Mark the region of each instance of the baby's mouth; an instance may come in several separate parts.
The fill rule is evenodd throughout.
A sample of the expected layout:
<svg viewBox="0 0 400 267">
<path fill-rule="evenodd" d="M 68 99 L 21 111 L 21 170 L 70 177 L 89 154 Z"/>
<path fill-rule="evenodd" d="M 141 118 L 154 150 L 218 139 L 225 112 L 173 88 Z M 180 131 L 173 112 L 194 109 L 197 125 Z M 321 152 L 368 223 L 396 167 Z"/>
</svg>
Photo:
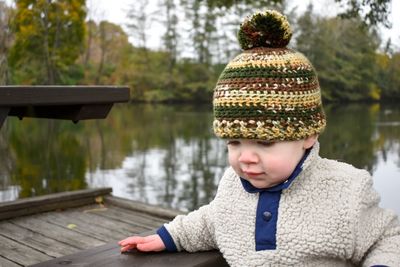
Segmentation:
<svg viewBox="0 0 400 267">
<path fill-rule="evenodd" d="M 243 173 L 244 174 L 249 177 L 255 177 L 259 176 L 263 174 L 263 172 L 259 172 L 247 171 L 242 171 Z"/>
</svg>

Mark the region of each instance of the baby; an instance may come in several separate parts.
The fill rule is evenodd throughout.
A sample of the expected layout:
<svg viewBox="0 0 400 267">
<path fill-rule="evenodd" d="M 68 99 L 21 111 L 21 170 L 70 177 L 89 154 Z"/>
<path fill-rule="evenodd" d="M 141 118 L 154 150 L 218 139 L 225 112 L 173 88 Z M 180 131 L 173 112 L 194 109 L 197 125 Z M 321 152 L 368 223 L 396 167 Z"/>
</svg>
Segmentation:
<svg viewBox="0 0 400 267">
<path fill-rule="evenodd" d="M 230 266 L 400 266 L 400 223 L 393 212 L 379 208 L 379 197 L 372 187 L 372 179 L 368 172 L 337 161 L 321 158 L 319 152 L 318 135 L 325 129 L 326 121 L 322 106 L 320 88 L 314 68 L 304 55 L 286 47 L 290 40 L 292 33 L 286 17 L 276 11 L 268 10 L 262 13 L 256 13 L 244 21 L 239 29 L 238 38 L 243 51 L 226 66 L 217 83 L 214 93 L 214 131 L 217 136 L 227 140 L 229 162 L 230 166 L 221 179 L 215 199 L 210 203 L 186 215 L 179 215 L 171 222 L 158 229 L 157 234 L 144 237 L 132 236 L 119 242 L 122 252 L 136 248 L 141 251 L 186 251 L 190 252 L 219 249 Z"/>
</svg>

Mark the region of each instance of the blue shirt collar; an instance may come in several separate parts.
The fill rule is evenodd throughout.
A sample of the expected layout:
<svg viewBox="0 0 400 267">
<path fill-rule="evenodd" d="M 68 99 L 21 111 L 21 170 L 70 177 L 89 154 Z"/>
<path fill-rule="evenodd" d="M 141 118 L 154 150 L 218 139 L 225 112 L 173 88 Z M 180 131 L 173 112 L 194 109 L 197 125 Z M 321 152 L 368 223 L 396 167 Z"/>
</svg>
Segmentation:
<svg viewBox="0 0 400 267">
<path fill-rule="evenodd" d="M 294 170 L 287 180 L 279 184 L 269 188 L 260 189 L 255 187 L 249 182 L 241 177 L 240 178 L 242 184 L 245 190 L 249 193 L 258 193 L 263 191 L 267 191 L 271 192 L 280 191 L 284 189 L 287 189 L 298 175 L 299 175 L 302 170 L 302 166 L 304 162 L 310 153 L 310 152 L 312 148 L 309 149 L 308 148 L 302 158 L 296 166 Z"/>
</svg>

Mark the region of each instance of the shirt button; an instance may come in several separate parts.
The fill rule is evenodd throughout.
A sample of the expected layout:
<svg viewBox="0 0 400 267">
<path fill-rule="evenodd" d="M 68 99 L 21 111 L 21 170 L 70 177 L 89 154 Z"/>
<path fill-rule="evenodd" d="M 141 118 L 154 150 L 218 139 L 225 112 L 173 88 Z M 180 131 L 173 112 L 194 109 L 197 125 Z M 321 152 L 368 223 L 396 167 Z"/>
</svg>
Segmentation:
<svg viewBox="0 0 400 267">
<path fill-rule="evenodd" d="M 266 211 L 264 212 L 263 213 L 263 219 L 268 222 L 272 217 L 272 213 L 267 211 Z"/>
</svg>

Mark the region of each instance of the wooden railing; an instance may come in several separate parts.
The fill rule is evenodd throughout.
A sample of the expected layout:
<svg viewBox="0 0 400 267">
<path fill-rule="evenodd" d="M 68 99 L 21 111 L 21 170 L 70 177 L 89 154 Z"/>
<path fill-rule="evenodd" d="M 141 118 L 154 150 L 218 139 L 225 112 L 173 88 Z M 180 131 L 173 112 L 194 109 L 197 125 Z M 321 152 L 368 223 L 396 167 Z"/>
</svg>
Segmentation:
<svg viewBox="0 0 400 267">
<path fill-rule="evenodd" d="M 114 103 L 129 101 L 129 88 L 116 86 L 0 86 L 0 129 L 7 116 L 16 116 L 21 119 L 25 117 L 64 119 L 71 120 L 75 122 L 87 119 L 101 119 L 107 116 Z"/>
</svg>

